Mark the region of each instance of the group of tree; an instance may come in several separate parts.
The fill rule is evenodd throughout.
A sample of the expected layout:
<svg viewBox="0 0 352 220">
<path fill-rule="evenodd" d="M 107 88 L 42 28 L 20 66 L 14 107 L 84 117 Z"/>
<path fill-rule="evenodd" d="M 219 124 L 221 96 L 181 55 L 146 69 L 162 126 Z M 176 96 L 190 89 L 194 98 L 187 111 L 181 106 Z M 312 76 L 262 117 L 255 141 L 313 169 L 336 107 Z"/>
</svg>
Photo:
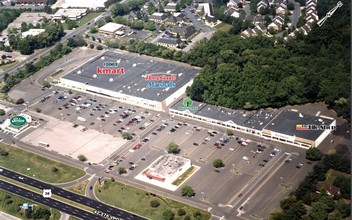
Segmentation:
<svg viewBox="0 0 352 220">
<path fill-rule="evenodd" d="M 19 16 L 24 10 L 22 9 L 14 9 L 10 10 L 6 9 L 0 9 L 0 21 L 1 19 L 0 26 L 0 32 L 1 32 L 7 28 L 8 24 L 9 24 Z"/>
<path fill-rule="evenodd" d="M 43 208 L 38 207 L 33 210 L 32 209 L 28 209 L 25 211 L 25 215 L 27 219 L 50 219 L 51 213 L 51 211 L 49 209 Z"/>
<path fill-rule="evenodd" d="M 27 78 L 32 75 L 37 71 L 49 65 L 56 60 L 69 53 L 72 51 L 72 48 L 66 45 L 59 44 L 53 49 L 52 49 L 48 55 L 44 56 L 37 62 L 33 64 L 34 63 L 27 63 L 24 68 L 17 70 L 14 74 L 10 75 L 6 73 L 4 75 L 4 83 L 0 91 L 5 93 L 9 91 L 13 86 L 21 82 L 22 80 Z"/>
<path fill-rule="evenodd" d="M 60 39 L 64 34 L 63 28 L 61 24 L 56 22 L 49 22 L 44 26 L 45 32 L 35 36 L 28 36 L 24 38 L 22 38 L 21 34 L 10 34 L 9 37 L 9 41 L 10 45 L 14 50 L 18 50 L 21 54 L 28 55 L 33 53 L 35 49 L 38 49 L 53 45 L 54 43 Z"/>
<path fill-rule="evenodd" d="M 319 149 L 315 147 L 311 147 L 313 148 L 309 148 L 306 152 L 306 159 L 314 161 L 317 161 L 321 159 L 321 153 Z"/>
<path fill-rule="evenodd" d="M 350 167 L 350 158 L 347 156 L 336 154 L 332 154 L 326 156 L 323 160 L 313 167 L 313 169 L 300 184 L 297 190 L 291 193 L 291 195 L 282 201 L 280 205 L 282 211 L 271 213 L 270 220 L 299 219 L 315 220 L 326 219 L 342 219 L 350 216 L 351 210 L 350 204 L 344 199 L 350 199 L 350 187 L 351 189 L 350 176 L 351 172 Z M 333 195 L 329 196 L 324 188 L 320 189 L 320 193 L 317 193 L 317 185 L 318 181 L 326 181 L 326 174 L 330 169 L 344 173 L 346 174 L 339 173 L 334 177 L 333 184 L 334 185 L 340 188 L 340 194 Z"/>
<path fill-rule="evenodd" d="M 122 16 L 127 14 L 132 11 L 139 11 L 143 5 L 148 1 L 146 0 L 129 0 L 128 2 L 124 3 L 116 3 L 112 5 L 110 7 L 112 14 L 113 17 L 118 16 Z"/>
<path fill-rule="evenodd" d="M 348 7 L 336 11 L 333 19 L 327 20 L 322 27 L 315 25 L 309 35 L 305 36 L 298 34 L 295 39 L 285 41 L 281 38 L 275 39 L 264 37 L 253 37 L 244 40 L 230 34 L 222 32 L 215 33 L 211 39 L 198 42 L 194 48 L 186 55 L 188 62 L 193 65 L 204 67 L 200 74 L 195 79 L 191 87 L 187 89 L 187 95 L 194 100 L 231 108 L 254 109 L 269 107 L 279 107 L 287 105 L 302 104 L 310 102 L 325 101 L 330 108 L 334 108 L 338 114 L 348 120 L 350 119 L 350 90 L 345 88 L 350 88 L 349 81 L 350 65 L 349 61 L 351 48 L 349 42 L 350 37 L 349 14 L 346 10 L 351 3 L 344 1 Z"/>
<path fill-rule="evenodd" d="M 85 40 L 81 37 L 79 38 L 69 38 L 67 41 L 67 46 L 72 47 L 70 48 L 81 47 L 86 46 L 88 45 Z"/>
<path fill-rule="evenodd" d="M 139 20 L 131 20 L 127 19 L 122 16 L 117 16 L 113 18 L 113 21 L 116 23 L 125 25 L 130 27 L 133 29 L 140 30 L 145 29 L 151 31 L 157 30 L 156 29 L 155 24 L 153 21 Z M 93 31 L 95 31 L 94 28 Z"/>
</svg>

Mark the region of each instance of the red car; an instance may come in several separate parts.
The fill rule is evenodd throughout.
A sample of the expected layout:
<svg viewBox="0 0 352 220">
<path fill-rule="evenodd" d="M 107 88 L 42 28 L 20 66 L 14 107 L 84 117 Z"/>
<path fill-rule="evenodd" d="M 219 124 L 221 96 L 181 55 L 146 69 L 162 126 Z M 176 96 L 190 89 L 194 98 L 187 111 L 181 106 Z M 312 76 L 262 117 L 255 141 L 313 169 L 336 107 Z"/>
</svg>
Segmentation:
<svg viewBox="0 0 352 220">
<path fill-rule="evenodd" d="M 138 144 L 132 148 L 135 150 L 139 149 L 142 145 L 143 144 Z"/>
</svg>

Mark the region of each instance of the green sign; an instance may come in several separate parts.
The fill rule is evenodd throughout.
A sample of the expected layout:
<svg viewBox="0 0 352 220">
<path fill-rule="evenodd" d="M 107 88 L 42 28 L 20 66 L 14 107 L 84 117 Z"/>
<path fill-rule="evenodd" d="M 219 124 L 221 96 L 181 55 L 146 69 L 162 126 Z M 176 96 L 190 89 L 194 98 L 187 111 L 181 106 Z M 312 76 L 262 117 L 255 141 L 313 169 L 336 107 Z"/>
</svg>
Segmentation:
<svg viewBox="0 0 352 220">
<path fill-rule="evenodd" d="M 193 101 L 189 98 L 184 98 L 183 101 L 183 107 L 179 107 L 178 110 L 183 111 L 185 110 L 194 111 L 198 110 L 198 107 L 192 107 L 193 103 Z"/>
<path fill-rule="evenodd" d="M 183 98 L 183 104 L 185 107 L 189 107 L 193 105 L 193 101 L 189 98 L 185 98 L 184 100 Z"/>
<path fill-rule="evenodd" d="M 27 122 L 25 118 L 21 116 L 15 116 L 11 118 L 10 121 L 11 125 L 12 125 L 16 127 L 20 127 L 26 124 Z"/>
</svg>

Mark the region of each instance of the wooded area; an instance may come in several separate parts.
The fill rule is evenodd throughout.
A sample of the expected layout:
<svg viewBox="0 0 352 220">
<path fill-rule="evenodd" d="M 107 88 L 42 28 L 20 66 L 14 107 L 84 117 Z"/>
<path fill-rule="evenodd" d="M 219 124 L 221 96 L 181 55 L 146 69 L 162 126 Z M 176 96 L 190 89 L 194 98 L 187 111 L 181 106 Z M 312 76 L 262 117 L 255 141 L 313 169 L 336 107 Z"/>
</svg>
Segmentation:
<svg viewBox="0 0 352 220">
<path fill-rule="evenodd" d="M 18 9 L 8 10 L 4 9 L 0 9 L 0 32 L 1 32 L 6 29 L 7 26 L 20 15 L 23 11 L 23 10 Z"/>
<path fill-rule="evenodd" d="M 319 101 L 324 101 L 346 119 L 350 120 L 350 31 L 350 2 L 345 0 L 342 7 L 320 27 L 315 25 L 308 36 L 300 35 L 293 39 L 287 41 L 263 37 L 254 37 L 244 40 L 227 33 L 218 32 L 209 40 L 204 40 L 198 43 L 186 56 L 187 62 L 193 65 L 204 67 L 200 74 L 196 77 L 192 86 L 187 89 L 187 94 L 194 100 L 232 108 L 255 109 L 270 107 L 275 107 Z M 329 5 L 320 7 L 331 8 L 336 4 L 337 0 L 318 2 Z"/>
</svg>

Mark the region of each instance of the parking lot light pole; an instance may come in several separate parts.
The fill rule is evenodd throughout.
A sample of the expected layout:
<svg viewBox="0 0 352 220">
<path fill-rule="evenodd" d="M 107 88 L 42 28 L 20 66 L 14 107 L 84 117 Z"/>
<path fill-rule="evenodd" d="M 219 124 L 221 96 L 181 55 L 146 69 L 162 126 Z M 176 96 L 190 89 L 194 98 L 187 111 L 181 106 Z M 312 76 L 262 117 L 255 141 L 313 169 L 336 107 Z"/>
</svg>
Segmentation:
<svg viewBox="0 0 352 220">
<path fill-rule="evenodd" d="M 63 113 L 60 113 L 61 117 L 61 121 L 63 121 Z"/>
<path fill-rule="evenodd" d="M 280 180 L 280 185 L 283 185 L 283 181 L 284 179 L 285 178 L 281 177 L 280 178 L 281 182 Z"/>
<path fill-rule="evenodd" d="M 100 129 L 101 134 L 102 132 L 102 125 L 99 125 Z"/>
<path fill-rule="evenodd" d="M 235 173 L 235 164 L 232 164 L 233 169 L 232 172 Z"/>
</svg>

